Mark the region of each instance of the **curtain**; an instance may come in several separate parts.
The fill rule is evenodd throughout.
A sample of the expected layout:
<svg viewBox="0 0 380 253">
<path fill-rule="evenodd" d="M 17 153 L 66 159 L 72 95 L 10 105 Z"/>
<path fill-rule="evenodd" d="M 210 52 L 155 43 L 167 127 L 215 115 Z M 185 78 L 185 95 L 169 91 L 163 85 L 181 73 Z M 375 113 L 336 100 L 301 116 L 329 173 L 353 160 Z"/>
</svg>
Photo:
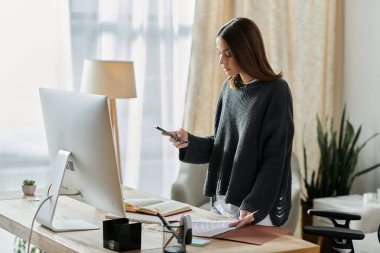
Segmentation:
<svg viewBox="0 0 380 253">
<path fill-rule="evenodd" d="M 14 1 L 0 1 L 0 27 L 1 33 L 0 56 L 0 190 L 20 190 L 22 181 L 27 178 L 35 180 L 38 188 L 43 188 L 47 180 L 47 173 L 50 167 L 39 98 L 38 87 L 44 87 L 66 89 L 72 89 L 72 79 L 70 49 L 69 8 L 68 2 L 44 0 L 28 1 L 18 0 Z"/>
<path fill-rule="evenodd" d="M 184 1 L 176 0 L 163 0 L 159 1 L 149 0 L 118 0 L 78 1 L 71 1 L 71 18 L 73 66 L 75 89 L 79 90 L 83 62 L 84 58 L 93 58 L 105 60 L 130 60 L 134 62 L 137 94 L 137 99 L 117 100 L 119 136 L 123 183 L 129 186 L 169 197 L 170 188 L 177 175 L 178 159 L 177 150 L 152 125 L 158 125 L 168 130 L 178 129 L 182 123 L 190 54 L 191 36 L 195 2 L 191 0 Z"/>
<path fill-rule="evenodd" d="M 316 118 L 317 112 L 323 120 L 326 116 L 333 116 L 340 112 L 340 93 L 342 37 L 342 20 L 343 2 L 339 0 L 327 1 L 316 1 L 290 0 L 286 1 L 248 0 L 237 1 L 231 0 L 223 1 L 197 1 L 193 31 L 193 43 L 189 75 L 188 91 L 186 100 L 184 124 L 186 130 L 199 135 L 209 135 L 213 133 L 213 123 L 216 104 L 222 83 L 226 77 L 219 65 L 215 47 L 215 36 L 219 27 L 234 17 L 241 16 L 250 18 L 256 22 L 261 30 L 269 59 L 276 73 L 283 69 L 285 79 L 289 82 L 293 97 L 295 130 L 294 146 L 293 150 L 302 162 L 302 141 L 306 144 L 310 161 L 310 165 L 317 165 L 318 153 L 317 147 L 307 144 L 316 141 Z"/>
</svg>

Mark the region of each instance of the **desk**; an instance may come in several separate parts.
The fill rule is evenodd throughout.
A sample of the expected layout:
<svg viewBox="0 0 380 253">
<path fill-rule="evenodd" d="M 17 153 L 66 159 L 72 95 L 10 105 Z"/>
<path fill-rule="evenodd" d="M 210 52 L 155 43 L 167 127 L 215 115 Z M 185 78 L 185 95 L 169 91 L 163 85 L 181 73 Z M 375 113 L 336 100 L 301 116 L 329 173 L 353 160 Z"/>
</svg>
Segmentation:
<svg viewBox="0 0 380 253">
<path fill-rule="evenodd" d="M 56 252 L 115 252 L 103 248 L 102 230 L 55 233 L 43 227 L 36 222 L 34 228 L 32 239 L 33 244 L 51 253 Z M 313 244 L 296 238 L 289 235 L 285 235 L 259 246 L 229 241 L 224 240 L 210 239 L 211 243 L 203 247 L 187 246 L 187 252 L 208 252 L 212 253 L 235 252 L 255 252 L 259 253 L 280 252 L 295 252 L 315 253 L 319 252 L 319 246 Z M 0 227 L 21 238 L 27 239 L 29 234 L 29 228 L 31 224 L 33 216 L 38 206 L 38 202 L 26 200 L 23 196 L 21 192 L 2 192 L 0 195 Z M 75 219 L 82 219 L 102 227 L 102 222 L 106 214 L 102 211 L 67 197 L 60 197 L 56 213 L 57 217 L 63 217 Z M 142 235 L 142 250 L 128 251 L 132 253 L 139 252 L 154 252 L 161 253 L 162 233 L 149 228 L 153 225 L 144 225 Z M 194 207 L 192 211 L 187 213 L 194 218 L 200 218 L 223 219 L 223 217 L 201 209 Z M 126 187 L 124 187 L 125 195 L 131 198 L 156 198 L 156 196 Z"/>
</svg>

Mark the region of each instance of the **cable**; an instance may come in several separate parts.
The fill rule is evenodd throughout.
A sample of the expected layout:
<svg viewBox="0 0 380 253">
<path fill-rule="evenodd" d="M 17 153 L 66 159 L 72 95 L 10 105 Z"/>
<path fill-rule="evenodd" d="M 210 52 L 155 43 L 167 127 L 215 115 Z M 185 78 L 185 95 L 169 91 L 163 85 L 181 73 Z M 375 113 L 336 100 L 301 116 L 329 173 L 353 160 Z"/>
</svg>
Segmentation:
<svg viewBox="0 0 380 253">
<path fill-rule="evenodd" d="M 59 194 L 59 196 L 81 196 L 83 199 L 83 194 L 79 191 L 76 192 L 78 193 L 71 193 L 63 194 Z"/>
<path fill-rule="evenodd" d="M 76 193 L 69 193 L 63 194 L 59 194 L 59 196 L 81 196 L 83 199 L 83 195 L 81 191 L 77 190 L 76 189 Z M 62 186 L 60 187 L 66 190 L 69 191 L 69 188 L 65 186 Z"/>
<path fill-rule="evenodd" d="M 50 189 L 52 186 L 52 184 L 51 184 L 48 189 L 47 196 L 41 203 L 36 211 L 36 212 L 33 218 L 30 231 L 28 242 L 28 246 L 27 253 L 29 253 L 31 241 L 32 234 L 33 230 L 34 222 L 39 211 L 43 204 L 48 200 L 52 198 L 52 196 L 49 196 L 50 190 Z"/>
</svg>

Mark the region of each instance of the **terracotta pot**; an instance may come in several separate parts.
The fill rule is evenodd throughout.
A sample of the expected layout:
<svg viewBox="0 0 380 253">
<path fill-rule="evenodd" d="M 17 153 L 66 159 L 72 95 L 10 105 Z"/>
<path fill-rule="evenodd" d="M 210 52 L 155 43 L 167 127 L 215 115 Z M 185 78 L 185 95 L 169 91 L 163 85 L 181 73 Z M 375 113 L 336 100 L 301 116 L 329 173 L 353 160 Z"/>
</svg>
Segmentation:
<svg viewBox="0 0 380 253">
<path fill-rule="evenodd" d="M 306 226 L 312 226 L 313 224 L 313 220 L 312 216 L 307 214 L 308 210 L 314 208 L 312 207 L 314 206 L 303 203 L 301 204 L 302 210 L 302 239 L 318 245 L 320 246 L 320 252 L 327 253 L 333 253 L 332 247 L 332 243 L 327 239 L 326 238 L 314 235 L 306 234 L 303 231 L 303 227 Z"/>
<path fill-rule="evenodd" d="M 301 204 L 302 208 L 302 226 L 311 226 L 312 224 L 312 220 L 313 220 L 311 215 L 308 215 L 307 212 L 308 210 L 313 208 L 313 207 L 312 203 L 311 205 L 304 203 Z"/>
<path fill-rule="evenodd" d="M 36 185 L 22 185 L 22 189 L 25 195 L 33 195 L 36 189 Z"/>
<path fill-rule="evenodd" d="M 302 239 L 317 244 L 318 240 L 318 237 L 313 235 L 303 233 L 303 227 L 306 226 L 312 226 L 313 220 L 312 216 L 307 214 L 307 212 L 308 210 L 313 208 L 313 206 L 305 203 L 303 203 L 301 204 L 302 208 Z"/>
</svg>

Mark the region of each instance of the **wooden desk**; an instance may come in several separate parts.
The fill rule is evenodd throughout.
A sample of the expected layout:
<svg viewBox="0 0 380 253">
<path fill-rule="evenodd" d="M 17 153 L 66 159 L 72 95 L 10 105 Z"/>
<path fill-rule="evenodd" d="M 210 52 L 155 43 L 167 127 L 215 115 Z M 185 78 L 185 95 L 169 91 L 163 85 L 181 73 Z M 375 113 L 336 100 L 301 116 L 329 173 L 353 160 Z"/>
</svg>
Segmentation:
<svg viewBox="0 0 380 253">
<path fill-rule="evenodd" d="M 56 233 L 49 230 L 40 225 L 36 222 L 34 228 L 34 232 L 32 236 L 32 243 L 50 253 L 57 252 L 115 252 L 103 248 L 103 243 L 102 230 Z M 210 239 L 211 243 L 203 247 L 187 246 L 187 252 L 208 252 L 212 253 L 235 252 L 255 252 L 259 253 L 266 252 L 296 252 L 315 253 L 319 252 L 319 246 L 313 244 L 291 236 L 285 235 L 259 246 L 223 240 Z M 21 192 L 0 192 L 0 227 L 21 238 L 27 240 L 33 216 L 38 206 L 38 202 L 25 199 Z M 58 218 L 82 219 L 102 227 L 102 222 L 106 214 L 102 211 L 67 197 L 60 197 L 56 214 Z M 162 242 L 162 233 L 153 229 L 161 227 L 157 225 L 149 225 L 147 224 L 143 226 L 142 239 L 142 250 L 127 252 L 162 252 L 161 246 Z M 220 216 L 214 214 L 204 210 L 194 207 L 192 211 L 188 213 L 194 218 L 212 218 L 220 219 Z M 125 194 L 130 198 L 153 198 L 157 196 L 128 188 L 125 188 Z"/>
</svg>

